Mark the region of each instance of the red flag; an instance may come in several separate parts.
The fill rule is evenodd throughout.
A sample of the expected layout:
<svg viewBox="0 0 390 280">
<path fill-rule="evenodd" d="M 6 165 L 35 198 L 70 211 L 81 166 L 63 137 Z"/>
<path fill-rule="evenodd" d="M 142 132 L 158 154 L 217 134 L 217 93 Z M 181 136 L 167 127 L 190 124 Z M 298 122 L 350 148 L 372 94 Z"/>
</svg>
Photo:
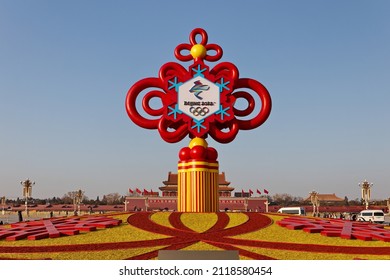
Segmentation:
<svg viewBox="0 0 390 280">
<path fill-rule="evenodd" d="M 128 190 L 130 194 L 133 194 L 133 190 L 129 188 L 129 190 Z"/>
<path fill-rule="evenodd" d="M 140 191 L 137 187 L 136 190 L 136 192 L 140 194 L 142 193 L 141 190 Z"/>
<path fill-rule="evenodd" d="M 264 189 L 264 193 L 267 194 L 269 193 L 268 190 Z"/>
<path fill-rule="evenodd" d="M 253 192 L 250 188 L 249 190 L 249 194 L 252 195 L 253 193 Z"/>
<path fill-rule="evenodd" d="M 149 193 L 145 188 L 143 193 L 145 194 L 149 194 Z"/>
<path fill-rule="evenodd" d="M 261 195 L 261 193 L 257 188 L 257 193 Z"/>
<path fill-rule="evenodd" d="M 242 196 L 243 198 L 245 193 L 243 189 L 242 191 Z"/>
</svg>

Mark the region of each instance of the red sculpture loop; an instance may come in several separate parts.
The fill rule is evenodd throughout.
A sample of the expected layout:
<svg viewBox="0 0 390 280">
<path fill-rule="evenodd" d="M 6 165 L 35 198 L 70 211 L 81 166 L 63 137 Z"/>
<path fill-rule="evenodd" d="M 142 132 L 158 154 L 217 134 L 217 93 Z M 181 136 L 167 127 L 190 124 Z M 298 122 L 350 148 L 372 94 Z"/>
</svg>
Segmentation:
<svg viewBox="0 0 390 280">
<path fill-rule="evenodd" d="M 221 47 L 215 44 L 208 44 L 208 35 L 203 29 L 197 28 L 192 31 L 189 38 L 190 44 L 179 44 L 175 50 L 175 55 L 178 60 L 185 62 L 193 59 L 194 63 L 186 69 L 180 64 L 173 62 L 166 63 L 160 69 L 158 78 L 145 78 L 135 83 L 128 91 L 125 104 L 128 115 L 132 121 L 143 128 L 152 129 L 157 129 L 164 140 L 171 143 L 179 142 L 188 135 L 192 138 L 197 137 L 205 138 L 209 135 L 218 142 L 225 143 L 233 141 L 240 129 L 246 130 L 253 129 L 263 124 L 271 113 L 271 98 L 266 88 L 258 81 L 247 78 L 239 78 L 239 71 L 233 63 L 223 62 L 216 65 L 211 70 L 203 61 L 218 61 L 222 56 L 223 52 Z M 244 110 L 234 107 L 238 98 L 245 99 L 248 105 Z M 249 116 L 255 111 L 256 103 L 252 91 L 261 100 L 261 106 L 259 112 L 253 116 Z M 159 99 L 162 105 L 158 108 L 154 108 L 150 102 L 155 99 Z M 201 42 L 196 42 L 197 36 L 201 36 Z M 137 101 L 142 92 L 142 102 Z M 182 54 L 187 50 L 190 54 Z"/>
<path fill-rule="evenodd" d="M 222 48 L 218 45 L 214 44 L 207 44 L 208 40 L 208 36 L 205 30 L 201 29 L 202 28 L 197 28 L 192 31 L 189 38 L 191 44 L 186 44 L 184 43 L 177 46 L 174 53 L 177 59 L 184 62 L 191 61 L 193 58 L 192 54 L 182 55 L 182 51 L 186 51 L 191 52 L 192 47 L 198 44 L 204 46 L 206 50 L 206 55 L 204 59 L 212 62 L 217 61 L 222 58 L 223 52 Z M 202 39 L 200 43 L 196 42 L 196 35 L 200 35 Z M 214 51 L 217 53 L 214 55 L 207 54 L 207 51 L 209 51 L 210 50 Z"/>
</svg>

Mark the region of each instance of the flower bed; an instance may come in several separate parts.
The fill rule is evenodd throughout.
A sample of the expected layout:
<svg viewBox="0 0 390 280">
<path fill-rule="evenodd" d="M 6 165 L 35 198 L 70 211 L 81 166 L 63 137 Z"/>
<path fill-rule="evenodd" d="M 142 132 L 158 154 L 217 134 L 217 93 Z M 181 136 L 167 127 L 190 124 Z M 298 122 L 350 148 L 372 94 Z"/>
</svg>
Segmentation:
<svg viewBox="0 0 390 280">
<path fill-rule="evenodd" d="M 275 225 L 277 221 L 282 221 L 285 216 L 255 213 L 190 213 L 168 212 L 137 212 L 139 213 L 117 215 L 114 219 L 119 219 L 123 222 L 118 226 L 112 228 L 70 236 L 32 241 L 28 240 L 12 241 L 0 241 L 0 259 L 93 259 L 157 259 L 158 250 L 238 250 L 241 259 L 390 259 L 390 242 L 376 241 L 367 241 L 326 237 L 316 233 L 311 234 L 301 231 L 291 230 Z"/>
<path fill-rule="evenodd" d="M 94 231 L 98 228 L 108 228 L 119 225 L 122 221 L 102 216 L 93 216 L 82 218 L 78 217 L 45 219 L 35 221 L 23 222 L 12 224 L 8 227 L 0 227 L 0 240 L 4 239 L 8 241 L 14 241 L 27 238 L 29 240 L 36 240 L 50 238 L 57 238 L 63 236 L 70 236 L 79 234 L 81 232 L 89 232 Z"/>
<path fill-rule="evenodd" d="M 294 230 L 301 229 L 305 232 L 310 233 L 319 233 L 324 236 L 333 237 L 339 237 L 345 239 L 359 239 L 365 241 L 380 240 L 378 241 L 390 242 L 390 231 L 384 228 L 384 225 L 364 222 L 357 222 L 335 219 L 331 219 L 327 220 L 323 219 L 311 219 L 299 217 L 289 217 L 277 222 L 278 225 Z"/>
</svg>

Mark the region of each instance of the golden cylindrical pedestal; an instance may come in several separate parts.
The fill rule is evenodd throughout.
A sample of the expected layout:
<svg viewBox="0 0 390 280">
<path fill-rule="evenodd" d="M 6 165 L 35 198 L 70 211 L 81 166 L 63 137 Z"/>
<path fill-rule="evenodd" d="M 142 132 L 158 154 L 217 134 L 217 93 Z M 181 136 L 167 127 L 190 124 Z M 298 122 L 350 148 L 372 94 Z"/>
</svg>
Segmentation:
<svg viewBox="0 0 390 280">
<path fill-rule="evenodd" d="M 217 160 L 217 153 L 215 149 L 207 147 L 207 143 L 205 140 L 201 141 L 191 141 L 189 147 L 183 148 L 180 152 L 179 156 L 181 160 L 178 163 L 178 212 L 215 212 L 219 211 L 219 198 L 218 187 L 219 165 Z"/>
</svg>

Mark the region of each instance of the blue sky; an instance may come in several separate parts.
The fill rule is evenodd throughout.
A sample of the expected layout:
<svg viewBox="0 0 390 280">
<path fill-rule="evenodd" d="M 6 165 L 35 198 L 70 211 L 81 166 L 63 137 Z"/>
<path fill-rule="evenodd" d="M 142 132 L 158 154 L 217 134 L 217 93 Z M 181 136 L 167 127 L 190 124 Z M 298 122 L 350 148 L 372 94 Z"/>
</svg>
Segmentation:
<svg viewBox="0 0 390 280">
<path fill-rule="evenodd" d="M 0 0 L 0 196 L 22 197 L 20 181 L 29 178 L 36 181 L 32 196 L 41 198 L 59 196 L 80 188 L 91 198 L 114 192 L 126 194 L 127 189 L 136 187 L 156 190 L 167 177 L 168 171 L 176 172 L 179 149 L 188 145 L 189 138 L 173 145 L 164 142 L 156 131 L 143 129 L 133 124 L 126 114 L 124 102 L 128 89 L 141 78 L 157 76 L 159 68 L 166 62 L 177 61 L 172 53 L 179 43 L 188 43 L 188 37 L 193 28 L 202 27 L 208 32 L 209 42 L 219 44 L 225 52 L 222 61 L 230 61 L 239 68 L 241 77 L 250 77 L 263 83 L 272 95 L 273 107 L 270 117 L 264 125 L 252 131 L 240 131 L 234 142 L 224 145 L 208 139 L 209 144 L 219 151 L 220 171 L 226 172 L 227 178 L 236 189 L 268 189 L 270 194 L 285 193 L 305 197 L 312 190 L 354 199 L 360 196 L 359 183 L 366 179 L 373 183 L 372 198 L 386 198 L 390 196 L 390 128 L 390 87 L 389 83 L 390 39 L 389 1 L 190 1 L 68 1 L 32 1 Z"/>
</svg>

